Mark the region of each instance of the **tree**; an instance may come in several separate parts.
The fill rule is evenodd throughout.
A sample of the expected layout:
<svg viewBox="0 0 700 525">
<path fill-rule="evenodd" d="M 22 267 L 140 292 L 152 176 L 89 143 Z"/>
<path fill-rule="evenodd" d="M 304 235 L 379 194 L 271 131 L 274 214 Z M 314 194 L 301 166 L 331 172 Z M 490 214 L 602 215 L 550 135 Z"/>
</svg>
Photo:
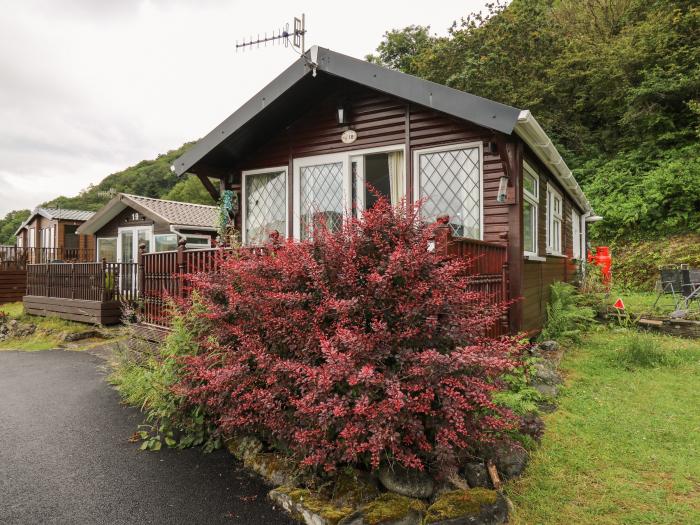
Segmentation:
<svg viewBox="0 0 700 525">
<path fill-rule="evenodd" d="M 189 176 L 181 180 L 166 193 L 162 198 L 170 200 L 200 204 L 215 205 L 216 202 L 206 189 L 200 180 L 195 176 Z"/>
<path fill-rule="evenodd" d="M 15 245 L 15 233 L 19 226 L 30 216 L 30 210 L 17 210 L 8 212 L 3 219 L 0 219 L 0 244 L 11 245 Z"/>
</svg>

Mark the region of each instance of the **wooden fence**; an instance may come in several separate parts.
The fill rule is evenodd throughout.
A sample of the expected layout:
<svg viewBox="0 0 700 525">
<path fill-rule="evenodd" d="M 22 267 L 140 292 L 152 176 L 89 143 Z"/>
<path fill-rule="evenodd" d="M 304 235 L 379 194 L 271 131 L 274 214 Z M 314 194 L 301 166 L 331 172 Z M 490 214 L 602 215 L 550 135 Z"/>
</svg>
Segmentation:
<svg viewBox="0 0 700 525">
<path fill-rule="evenodd" d="M 118 301 L 124 303 L 136 301 L 137 297 L 137 265 L 133 263 L 113 263 L 104 261 L 93 263 L 59 263 L 31 264 L 27 265 L 27 295 L 34 296 L 104 302 L 111 301 Z"/>
<path fill-rule="evenodd" d="M 186 298 L 189 292 L 189 285 L 185 280 L 185 275 L 202 272 L 215 272 L 226 251 L 218 248 L 209 249 L 187 250 L 181 242 L 177 251 L 139 254 L 139 270 L 141 305 L 141 319 L 144 323 L 160 327 L 169 327 L 169 321 L 167 303 L 169 298 Z M 474 290 L 485 295 L 489 304 L 501 304 L 508 300 L 507 257 L 507 250 L 505 246 L 472 239 L 452 237 L 448 223 L 440 223 L 435 232 L 435 250 L 439 253 L 461 257 L 470 257 L 474 275 L 471 283 Z M 489 335 L 503 335 L 508 333 L 508 318 L 506 314 L 501 321 L 489 331 Z M 263 248 L 247 248 L 259 251 Z"/>
<path fill-rule="evenodd" d="M 52 262 L 91 262 L 95 261 L 95 253 L 93 249 L 75 248 L 37 248 L 0 245 L 0 270 L 24 270 L 28 264 L 38 264 Z"/>
<path fill-rule="evenodd" d="M 189 286 L 185 279 L 185 275 L 202 272 L 215 272 L 223 254 L 224 249 L 216 248 L 189 250 L 185 249 L 184 243 L 180 243 L 177 250 L 173 251 L 152 253 L 144 253 L 142 249 L 139 254 L 139 286 L 141 298 L 141 322 L 162 327 L 169 327 L 169 318 L 167 304 L 169 298 L 186 298 L 189 292 Z"/>
<path fill-rule="evenodd" d="M 437 219 L 438 225 L 435 231 L 435 252 L 460 257 L 468 257 L 471 261 L 473 275 L 471 285 L 473 290 L 482 294 L 487 298 L 488 304 L 495 305 L 503 304 L 509 300 L 508 287 L 508 273 L 507 246 L 468 238 L 457 238 L 452 236 L 452 230 L 449 224 L 449 217 L 442 216 Z M 505 335 L 509 333 L 509 308 L 504 314 L 499 323 L 489 330 L 488 335 L 493 336 Z"/>
</svg>

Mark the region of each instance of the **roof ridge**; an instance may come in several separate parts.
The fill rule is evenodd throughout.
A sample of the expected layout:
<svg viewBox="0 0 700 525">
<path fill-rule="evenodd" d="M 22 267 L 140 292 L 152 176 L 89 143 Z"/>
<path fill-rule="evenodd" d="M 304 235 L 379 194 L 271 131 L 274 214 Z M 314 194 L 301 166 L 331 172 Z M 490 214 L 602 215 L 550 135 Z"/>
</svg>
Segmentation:
<svg viewBox="0 0 700 525">
<path fill-rule="evenodd" d="M 197 206 L 215 209 L 219 207 L 212 205 L 207 205 L 198 203 L 194 203 L 178 201 L 150 197 L 131 194 L 123 193 L 121 194 L 129 197 L 133 197 L 141 199 L 145 199 L 155 201 L 172 203 L 182 205 Z"/>
</svg>

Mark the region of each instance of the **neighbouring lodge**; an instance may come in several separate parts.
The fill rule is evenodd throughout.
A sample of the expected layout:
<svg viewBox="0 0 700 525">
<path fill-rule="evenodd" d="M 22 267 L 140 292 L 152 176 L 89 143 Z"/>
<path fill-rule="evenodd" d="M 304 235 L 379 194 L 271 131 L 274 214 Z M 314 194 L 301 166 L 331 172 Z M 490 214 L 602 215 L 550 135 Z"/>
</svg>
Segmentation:
<svg viewBox="0 0 700 525">
<path fill-rule="evenodd" d="M 186 248 L 209 248 L 217 233 L 217 225 L 220 210 L 214 206 L 178 202 L 120 193 L 78 228 L 78 234 L 95 237 L 96 243 L 96 261 L 119 262 L 129 263 L 136 262 L 139 246 L 143 244 L 147 253 L 171 251 L 176 250 L 181 239 L 185 240 Z"/>
<path fill-rule="evenodd" d="M 94 239 L 89 235 L 82 235 L 77 232 L 79 226 L 92 217 L 95 212 L 89 211 L 42 207 L 37 207 L 15 233 L 17 248 L 24 249 L 30 262 L 45 262 L 54 260 L 75 261 L 89 260 L 94 254 Z"/>
<path fill-rule="evenodd" d="M 194 173 L 216 200 L 226 191 L 234 192 L 233 220 L 245 246 L 263 245 L 274 231 L 287 238 L 303 240 L 318 222 L 336 228 L 344 218 L 372 206 L 379 193 L 394 203 L 423 201 L 423 219 L 443 223 L 434 247 L 451 254 L 475 257 L 475 285 L 498 301 L 515 299 L 498 333 L 538 332 L 544 321 L 551 282 L 574 280 L 580 275 L 585 252 L 586 224 L 593 216 L 592 208 L 554 145 L 529 111 L 518 109 L 314 46 L 280 75 L 174 162 L 172 169 L 179 175 Z M 54 265 L 31 265 L 27 279 L 29 302 L 56 303 L 55 311 L 77 316 L 65 299 L 82 302 L 74 308 L 101 310 L 109 302 L 109 315 L 86 317 L 92 322 L 116 321 L 118 304 L 138 298 L 143 306 L 142 322 L 167 327 L 163 314 L 163 297 L 171 292 L 184 293 L 174 274 L 205 268 L 214 271 L 212 241 L 218 232 L 219 208 L 120 194 L 71 232 L 80 239 L 95 239 L 93 264 L 78 277 Z M 78 290 L 67 283 L 93 283 Z M 137 259 L 141 244 L 147 252 Z"/>
</svg>

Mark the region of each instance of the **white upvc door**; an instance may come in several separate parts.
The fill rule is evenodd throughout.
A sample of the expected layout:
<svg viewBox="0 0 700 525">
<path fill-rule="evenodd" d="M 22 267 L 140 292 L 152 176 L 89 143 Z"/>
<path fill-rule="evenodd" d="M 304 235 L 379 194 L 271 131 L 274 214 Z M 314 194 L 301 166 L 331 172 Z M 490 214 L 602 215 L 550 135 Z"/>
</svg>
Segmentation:
<svg viewBox="0 0 700 525">
<path fill-rule="evenodd" d="M 350 157 L 348 153 L 294 159 L 294 200 L 293 235 L 296 240 L 306 238 L 313 226 L 320 220 L 324 220 L 329 227 L 337 227 L 347 215 L 352 208 L 352 198 L 350 170 Z"/>
<path fill-rule="evenodd" d="M 342 220 L 353 213 L 354 206 L 358 217 L 365 208 L 365 155 L 381 153 L 401 152 L 405 156 L 405 146 L 401 144 L 387 146 L 352 150 L 341 153 L 299 158 L 293 160 L 293 206 L 292 229 L 293 238 L 299 240 L 306 236 L 308 229 L 321 217 L 332 226 L 336 225 L 338 219 Z"/>
<path fill-rule="evenodd" d="M 118 229 L 117 246 L 117 262 L 122 262 L 126 263 L 137 262 L 138 256 L 139 244 L 145 242 L 147 246 L 146 252 L 150 252 L 153 240 L 153 226 L 135 226 L 133 227 L 121 227 Z"/>
</svg>

